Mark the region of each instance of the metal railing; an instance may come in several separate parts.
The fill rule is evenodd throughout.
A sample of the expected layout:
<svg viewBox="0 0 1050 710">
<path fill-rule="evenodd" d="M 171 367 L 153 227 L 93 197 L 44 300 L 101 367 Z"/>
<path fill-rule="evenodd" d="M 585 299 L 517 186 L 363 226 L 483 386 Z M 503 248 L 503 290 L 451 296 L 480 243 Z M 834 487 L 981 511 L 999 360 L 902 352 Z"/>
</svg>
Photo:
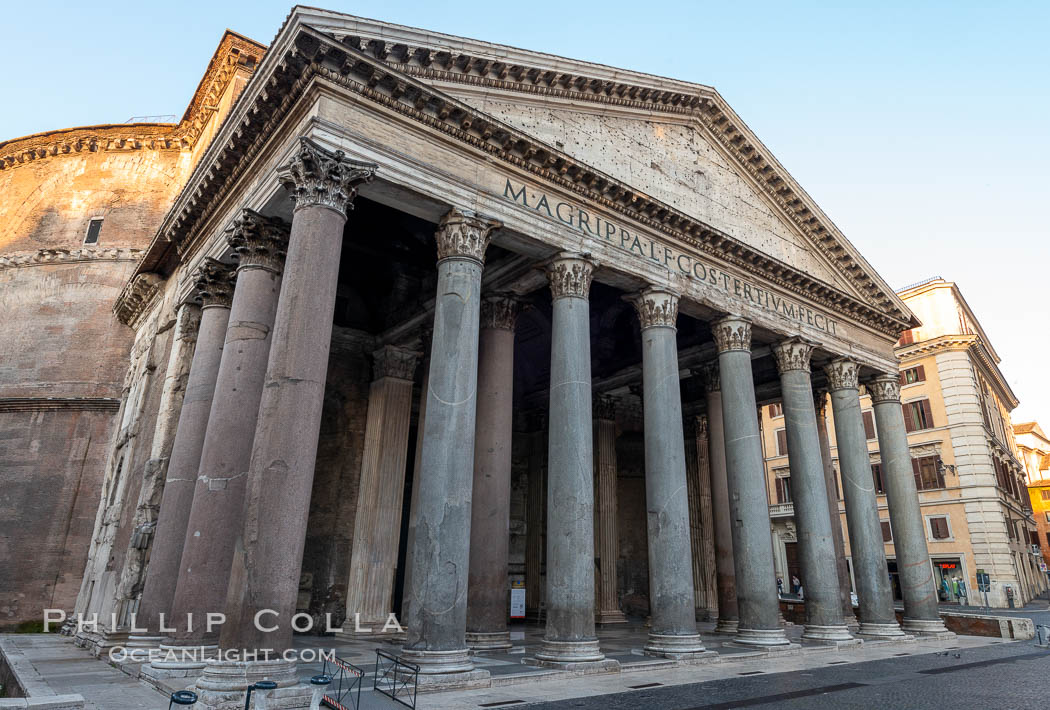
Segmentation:
<svg viewBox="0 0 1050 710">
<path fill-rule="evenodd" d="M 378 649 L 376 649 L 377 659 L 374 681 L 374 689 L 401 704 L 414 709 L 416 705 L 417 689 L 419 666 L 415 664 L 404 661 L 398 657 Z"/>
<path fill-rule="evenodd" d="M 338 710 L 360 710 L 360 697 L 362 681 L 366 671 L 345 660 L 337 657 L 325 657 L 322 674 L 332 677 L 332 681 L 328 686 L 321 701 L 324 706 Z"/>
</svg>

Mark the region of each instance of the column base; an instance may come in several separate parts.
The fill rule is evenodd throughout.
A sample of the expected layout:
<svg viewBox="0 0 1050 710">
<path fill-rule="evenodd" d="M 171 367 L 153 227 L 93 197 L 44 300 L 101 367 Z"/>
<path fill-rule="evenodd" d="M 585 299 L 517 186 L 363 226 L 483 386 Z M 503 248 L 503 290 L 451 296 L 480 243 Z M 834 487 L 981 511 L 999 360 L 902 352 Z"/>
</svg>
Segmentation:
<svg viewBox="0 0 1050 710">
<path fill-rule="evenodd" d="M 682 659 L 696 659 L 716 655 L 711 651 L 706 651 L 699 634 L 679 635 L 658 634 L 650 632 L 648 636 L 648 640 L 643 650 L 646 656 L 661 657 L 677 660 Z"/>
<path fill-rule="evenodd" d="M 603 625 L 624 624 L 629 622 L 623 612 L 618 609 L 612 610 L 605 610 L 597 612 L 595 616 L 595 623 L 599 625 Z"/>
<path fill-rule="evenodd" d="M 474 670 L 474 665 L 470 658 L 470 650 L 465 648 L 450 651 L 403 649 L 400 658 L 405 661 L 418 665 L 422 684 L 422 676 L 461 673 L 466 673 Z"/>
<path fill-rule="evenodd" d="M 853 614 L 847 615 L 849 616 L 844 616 L 843 620 L 847 627 L 850 631 L 855 633 L 859 628 L 860 624 L 858 618 Z"/>
<path fill-rule="evenodd" d="M 496 652 L 508 650 L 512 648 L 509 631 L 487 632 L 468 632 L 466 634 L 466 642 L 469 648 L 475 652 Z"/>
<path fill-rule="evenodd" d="M 540 652 L 535 654 L 534 660 L 535 664 L 540 666 L 580 672 L 602 672 L 619 668 L 618 662 L 607 660 L 601 651 L 597 639 L 578 641 L 558 641 L 544 638 Z"/>
<path fill-rule="evenodd" d="M 714 633 L 719 634 L 732 635 L 736 635 L 739 625 L 739 619 L 728 619 L 718 618 L 714 632 Z"/>
<path fill-rule="evenodd" d="M 823 645 L 838 646 L 860 645 L 862 642 L 851 635 L 846 625 L 823 625 L 805 624 L 802 637 L 802 641 L 809 641 Z"/>
<path fill-rule="evenodd" d="M 769 650 L 790 650 L 799 648 L 798 644 L 793 644 L 787 639 L 783 628 L 771 629 L 753 629 L 739 628 L 731 643 L 736 646 Z"/>
<path fill-rule="evenodd" d="M 897 623 L 871 623 L 862 621 L 858 630 L 855 635 L 866 640 L 906 640 L 914 638 L 904 633 Z"/>
<path fill-rule="evenodd" d="M 159 650 L 150 664 L 153 670 L 160 671 L 180 671 L 173 675 L 163 675 L 155 676 L 147 673 L 151 677 L 178 677 L 195 674 L 206 666 L 207 662 L 215 658 L 218 651 L 217 645 L 177 645 L 161 644 Z"/>
<path fill-rule="evenodd" d="M 249 685 L 261 680 L 275 681 L 279 687 L 271 691 L 253 691 L 253 698 L 257 693 L 264 694 L 268 701 L 267 707 L 277 709 L 310 708 L 313 693 L 311 688 L 298 682 L 296 662 L 281 660 L 267 661 L 212 661 L 207 662 L 201 675 L 192 690 L 198 694 L 198 703 L 194 707 L 203 710 L 240 710 L 244 705 L 245 694 Z"/>
<path fill-rule="evenodd" d="M 137 635 L 131 634 L 128 637 L 125 647 L 130 651 L 137 649 L 143 651 L 147 651 L 160 648 L 165 637 L 161 635 Z"/>
<path fill-rule="evenodd" d="M 956 634 L 948 630 L 945 626 L 942 619 L 938 618 L 937 620 L 913 619 L 905 617 L 901 626 L 902 632 L 912 635 L 924 638 L 949 639 L 955 638 Z"/>
</svg>

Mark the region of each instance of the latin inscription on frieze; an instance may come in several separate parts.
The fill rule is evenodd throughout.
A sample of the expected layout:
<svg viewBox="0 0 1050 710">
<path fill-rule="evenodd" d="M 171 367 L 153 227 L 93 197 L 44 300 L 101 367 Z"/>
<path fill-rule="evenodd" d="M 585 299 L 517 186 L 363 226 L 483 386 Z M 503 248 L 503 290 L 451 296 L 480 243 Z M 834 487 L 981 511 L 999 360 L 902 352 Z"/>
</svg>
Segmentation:
<svg viewBox="0 0 1050 710">
<path fill-rule="evenodd" d="M 636 259 L 644 259 L 660 265 L 706 287 L 716 288 L 730 297 L 775 315 L 832 335 L 840 335 L 838 323 L 826 314 L 784 297 L 745 279 L 726 272 L 695 256 L 631 231 L 622 225 L 572 203 L 550 197 L 523 184 L 506 179 L 502 195 L 505 199 L 535 211 L 543 216 L 581 233 L 589 238 L 612 246 Z"/>
</svg>

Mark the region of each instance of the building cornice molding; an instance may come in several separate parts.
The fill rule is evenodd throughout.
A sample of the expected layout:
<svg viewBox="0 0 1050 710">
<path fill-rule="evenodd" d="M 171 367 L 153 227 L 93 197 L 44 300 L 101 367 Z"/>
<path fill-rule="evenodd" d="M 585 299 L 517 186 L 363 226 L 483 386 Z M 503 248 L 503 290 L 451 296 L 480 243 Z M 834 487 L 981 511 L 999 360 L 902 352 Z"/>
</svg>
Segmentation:
<svg viewBox="0 0 1050 710">
<path fill-rule="evenodd" d="M 139 267 L 140 271 L 154 270 L 171 244 L 192 238 L 260 150 L 272 130 L 314 79 L 340 87 L 487 153 L 505 162 L 668 236 L 689 249 L 712 256 L 890 337 L 913 325 L 910 311 L 869 304 L 759 251 L 595 169 L 517 129 L 503 123 L 378 59 L 309 27 L 296 26 L 293 36 L 280 36 L 202 159 L 168 214 Z M 854 263 L 852 270 L 858 273 L 864 270 Z"/>
<path fill-rule="evenodd" d="M 121 402 L 120 398 L 95 397 L 0 397 L 0 411 L 17 412 L 24 412 L 50 410 L 85 411 L 107 411 L 114 412 L 118 410 Z"/>
<path fill-rule="evenodd" d="M 162 277 L 154 273 L 142 273 L 136 275 L 131 282 L 131 289 L 124 291 L 114 304 L 113 311 L 120 322 L 130 327 L 134 327 L 141 317 L 150 307 L 159 292 L 164 281 Z"/>
<path fill-rule="evenodd" d="M 145 252 L 141 249 L 117 247 L 113 248 L 81 248 L 71 249 L 51 248 L 25 252 L 14 252 L 0 255 L 0 269 L 52 265 L 93 261 L 133 262 L 138 261 Z"/>
</svg>

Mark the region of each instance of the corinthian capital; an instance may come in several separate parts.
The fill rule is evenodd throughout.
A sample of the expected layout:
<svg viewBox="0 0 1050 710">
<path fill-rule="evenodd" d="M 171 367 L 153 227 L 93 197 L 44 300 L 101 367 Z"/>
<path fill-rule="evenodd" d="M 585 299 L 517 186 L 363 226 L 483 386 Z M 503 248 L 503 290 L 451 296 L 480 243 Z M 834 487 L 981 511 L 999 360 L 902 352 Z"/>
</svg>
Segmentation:
<svg viewBox="0 0 1050 710">
<path fill-rule="evenodd" d="M 552 293 L 554 299 L 569 297 L 588 298 L 590 286 L 594 271 L 599 264 L 588 255 L 572 252 L 562 252 L 548 262 L 547 267 L 547 274 Z"/>
<path fill-rule="evenodd" d="M 899 376 L 887 375 L 877 375 L 870 380 L 866 381 L 865 385 L 868 393 L 871 397 L 873 404 L 888 402 L 900 402 L 900 381 Z"/>
<path fill-rule="evenodd" d="M 231 306 L 236 276 L 234 266 L 211 258 L 205 258 L 203 262 L 198 268 L 195 275 L 195 287 L 203 307 L 216 306 L 228 308 Z"/>
<path fill-rule="evenodd" d="M 774 344 L 771 348 L 780 374 L 794 370 L 801 370 L 808 373 L 810 369 L 810 359 L 814 346 L 807 342 L 797 338 L 793 338 Z"/>
<path fill-rule="evenodd" d="M 596 419 L 610 421 L 615 420 L 616 398 L 610 395 L 599 394 L 594 397 L 592 404 L 593 415 Z"/>
<path fill-rule="evenodd" d="M 356 195 L 358 186 L 373 179 L 377 165 L 347 159 L 342 151 L 329 151 L 308 138 L 301 136 L 298 149 L 290 163 L 278 172 L 278 181 L 289 189 L 295 202 L 295 209 L 316 206 L 331 208 L 346 217 Z"/>
<path fill-rule="evenodd" d="M 485 253 L 490 241 L 492 231 L 501 226 L 500 222 L 483 218 L 472 212 L 453 209 L 442 218 L 435 236 L 437 243 L 438 261 L 455 257 L 471 259 L 483 265 Z"/>
<path fill-rule="evenodd" d="M 702 378 L 706 392 L 716 392 L 720 391 L 720 373 L 717 359 L 701 366 L 698 371 Z"/>
<path fill-rule="evenodd" d="M 377 380 L 383 378 L 388 377 L 411 381 L 413 380 L 417 362 L 421 354 L 417 351 L 390 345 L 373 352 L 373 379 Z"/>
<path fill-rule="evenodd" d="M 519 311 L 519 302 L 517 298 L 504 294 L 493 294 L 483 297 L 480 306 L 480 329 L 496 329 L 514 331 L 516 323 L 516 319 Z"/>
<path fill-rule="evenodd" d="M 733 351 L 743 351 L 750 352 L 751 346 L 751 321 L 745 318 L 734 316 L 728 316 L 712 322 L 712 333 L 719 353 Z"/>
<path fill-rule="evenodd" d="M 629 298 L 635 307 L 643 330 L 652 327 L 666 327 L 675 328 L 678 311 L 679 296 L 669 290 L 653 287 L 645 290 Z"/>
<path fill-rule="evenodd" d="M 239 263 L 239 268 L 254 267 L 265 269 L 277 273 L 281 272 L 288 245 L 289 225 L 281 219 L 265 216 L 253 210 L 245 208 L 228 229 L 225 236 L 228 243 L 232 248 Z"/>
<path fill-rule="evenodd" d="M 828 384 L 831 391 L 846 389 L 858 389 L 859 381 L 859 365 L 855 362 L 846 358 L 837 358 L 823 367 L 828 378 Z"/>
</svg>

